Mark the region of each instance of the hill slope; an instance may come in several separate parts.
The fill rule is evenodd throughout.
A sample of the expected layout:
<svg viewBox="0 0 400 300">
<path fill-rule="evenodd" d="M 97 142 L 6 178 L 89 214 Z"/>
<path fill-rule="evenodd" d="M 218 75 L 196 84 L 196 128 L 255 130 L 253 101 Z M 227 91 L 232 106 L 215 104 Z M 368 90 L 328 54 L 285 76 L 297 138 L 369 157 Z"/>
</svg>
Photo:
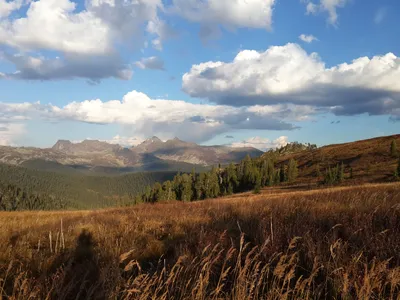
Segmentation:
<svg viewBox="0 0 400 300">
<path fill-rule="evenodd" d="M 323 174 L 327 168 L 343 163 L 345 168 L 345 173 L 349 174 L 352 168 L 354 179 L 367 182 L 383 181 L 393 175 L 398 159 L 390 155 L 390 145 L 394 139 L 400 147 L 400 134 L 396 135 L 380 137 L 347 143 L 330 145 L 315 149 L 301 151 L 277 156 L 278 165 L 288 162 L 292 157 L 298 162 L 299 170 L 299 177 L 298 181 L 303 181 L 316 180 L 317 171 L 318 165 L 321 173 Z M 265 158 L 271 154 L 266 153 L 260 158 Z"/>
<path fill-rule="evenodd" d="M 176 172 L 147 172 L 130 174 L 118 176 L 92 176 L 74 173 L 66 174 L 53 172 L 34 170 L 22 167 L 0 164 L 0 184 L 5 185 L 12 184 L 30 193 L 38 193 L 62 199 L 69 203 L 69 208 L 82 209 L 112 206 L 123 197 L 125 202 L 132 201 L 133 196 L 144 192 L 146 186 L 172 179 Z"/>
</svg>

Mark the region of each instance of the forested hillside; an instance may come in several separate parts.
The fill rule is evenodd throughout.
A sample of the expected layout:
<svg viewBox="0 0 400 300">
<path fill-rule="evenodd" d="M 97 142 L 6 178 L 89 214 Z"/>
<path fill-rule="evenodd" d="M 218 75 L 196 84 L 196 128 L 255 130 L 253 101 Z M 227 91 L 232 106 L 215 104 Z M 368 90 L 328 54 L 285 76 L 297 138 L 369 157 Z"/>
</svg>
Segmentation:
<svg viewBox="0 0 400 300">
<path fill-rule="evenodd" d="M 291 183 L 306 184 L 310 185 L 323 184 L 328 185 L 361 182 L 381 182 L 398 180 L 400 175 L 400 155 L 396 145 L 400 142 L 400 136 L 396 135 L 338 145 L 331 145 L 317 149 L 315 145 L 305 145 L 294 143 L 289 146 L 267 152 L 261 158 L 252 158 L 248 156 L 237 165 L 231 164 L 226 168 L 214 167 L 211 171 L 206 172 L 178 175 L 174 177 L 173 181 L 167 181 L 161 184 L 157 182 L 152 188 L 147 187 L 145 193 L 137 197 L 136 202 L 153 202 L 168 200 L 193 201 L 219 197 L 252 190 L 257 194 L 263 187 Z"/>
<path fill-rule="evenodd" d="M 0 164 L 0 184 L 3 186 L 12 185 L 29 194 L 35 193 L 45 195 L 66 203 L 67 208 L 80 209 L 104 207 L 122 204 L 127 204 L 133 201 L 135 195 L 144 192 L 146 186 L 172 179 L 176 172 L 153 172 L 129 174 L 120 176 L 92 176 L 74 173 L 68 174 L 35 170 L 26 168 Z"/>
</svg>

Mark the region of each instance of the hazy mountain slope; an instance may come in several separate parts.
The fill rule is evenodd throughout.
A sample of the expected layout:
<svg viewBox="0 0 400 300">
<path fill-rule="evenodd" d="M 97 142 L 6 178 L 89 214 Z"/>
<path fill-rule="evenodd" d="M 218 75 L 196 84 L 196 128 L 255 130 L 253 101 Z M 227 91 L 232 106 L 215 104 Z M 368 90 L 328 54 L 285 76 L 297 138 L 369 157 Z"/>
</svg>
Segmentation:
<svg viewBox="0 0 400 300">
<path fill-rule="evenodd" d="M 44 149 L 29 147 L 0 147 L 0 162 L 13 165 L 18 165 L 45 170 L 69 172 L 75 171 L 84 172 L 97 172 L 109 174 L 117 174 L 129 172 L 154 171 L 189 171 L 194 167 L 198 170 L 218 164 L 226 164 L 232 162 L 238 162 L 248 154 L 253 157 L 261 156 L 262 152 L 253 148 L 233 148 L 225 146 L 203 146 L 182 141 L 177 138 L 164 142 L 157 138 L 153 137 L 130 149 L 100 141 L 88 140 L 78 143 L 74 143 L 64 140 L 59 140 L 52 148 Z"/>
<path fill-rule="evenodd" d="M 192 164 L 203 165 L 207 166 L 219 164 L 219 163 L 224 164 L 232 162 L 237 162 L 244 158 L 247 154 L 254 158 L 261 155 L 262 151 L 252 148 L 234 148 L 226 146 L 201 146 L 194 143 L 190 143 L 182 141 L 177 138 L 163 142 L 156 137 L 154 137 L 146 141 L 136 147 L 131 148 L 132 151 L 136 153 L 149 153 L 160 159 L 165 160 L 184 162 Z"/>
<path fill-rule="evenodd" d="M 87 208 L 102 207 L 114 205 L 116 200 L 111 198 L 127 195 L 133 196 L 139 193 L 143 193 L 147 185 L 152 185 L 156 182 L 162 182 L 173 178 L 176 172 L 147 172 L 123 175 L 121 176 L 92 176 L 71 172 L 70 174 L 64 173 L 35 170 L 11 165 L 0 164 L 0 183 L 4 185 L 11 184 L 15 185 L 31 193 L 36 192 L 43 194 L 43 193 L 67 200 L 68 202 L 72 204 L 71 208 Z"/>
</svg>

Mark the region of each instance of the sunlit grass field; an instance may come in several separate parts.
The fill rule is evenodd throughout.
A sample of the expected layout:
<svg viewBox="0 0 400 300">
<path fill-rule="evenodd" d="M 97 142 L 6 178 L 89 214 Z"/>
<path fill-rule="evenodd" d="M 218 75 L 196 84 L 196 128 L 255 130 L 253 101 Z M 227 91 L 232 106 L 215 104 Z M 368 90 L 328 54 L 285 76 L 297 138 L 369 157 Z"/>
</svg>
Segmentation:
<svg viewBox="0 0 400 300">
<path fill-rule="evenodd" d="M 0 294 L 6 299 L 400 299 L 400 183 L 392 183 L 300 191 L 280 188 L 264 189 L 260 195 L 244 194 L 226 198 L 190 203 L 175 202 L 171 203 L 145 204 L 127 208 L 89 211 L 0 213 Z"/>
</svg>

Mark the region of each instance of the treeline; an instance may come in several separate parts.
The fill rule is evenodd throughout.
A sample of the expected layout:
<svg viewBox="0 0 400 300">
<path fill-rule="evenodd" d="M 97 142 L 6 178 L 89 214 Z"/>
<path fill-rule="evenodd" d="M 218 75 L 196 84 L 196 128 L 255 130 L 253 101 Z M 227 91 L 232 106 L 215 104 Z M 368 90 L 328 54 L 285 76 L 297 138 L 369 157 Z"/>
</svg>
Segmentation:
<svg viewBox="0 0 400 300">
<path fill-rule="evenodd" d="M 10 211 L 33 210 L 56 210 L 65 209 L 69 206 L 66 200 L 45 194 L 29 193 L 18 187 L 14 185 L 0 185 L 0 211 Z"/>
<path fill-rule="evenodd" d="M 286 164 L 282 162 L 278 168 L 276 162 L 273 158 L 261 159 L 252 159 L 248 156 L 237 165 L 231 164 L 227 168 L 215 167 L 210 172 L 203 172 L 198 174 L 194 171 L 190 174 L 177 174 L 172 181 L 166 181 L 163 183 L 157 183 L 152 187 L 148 186 L 143 194 L 135 198 L 135 203 L 148 202 L 152 203 L 163 200 L 170 201 L 168 200 L 192 201 L 218 197 L 252 190 L 257 194 L 262 187 L 275 185 L 284 182 L 294 182 L 298 175 L 298 168 L 297 163 L 293 158 Z"/>
</svg>

